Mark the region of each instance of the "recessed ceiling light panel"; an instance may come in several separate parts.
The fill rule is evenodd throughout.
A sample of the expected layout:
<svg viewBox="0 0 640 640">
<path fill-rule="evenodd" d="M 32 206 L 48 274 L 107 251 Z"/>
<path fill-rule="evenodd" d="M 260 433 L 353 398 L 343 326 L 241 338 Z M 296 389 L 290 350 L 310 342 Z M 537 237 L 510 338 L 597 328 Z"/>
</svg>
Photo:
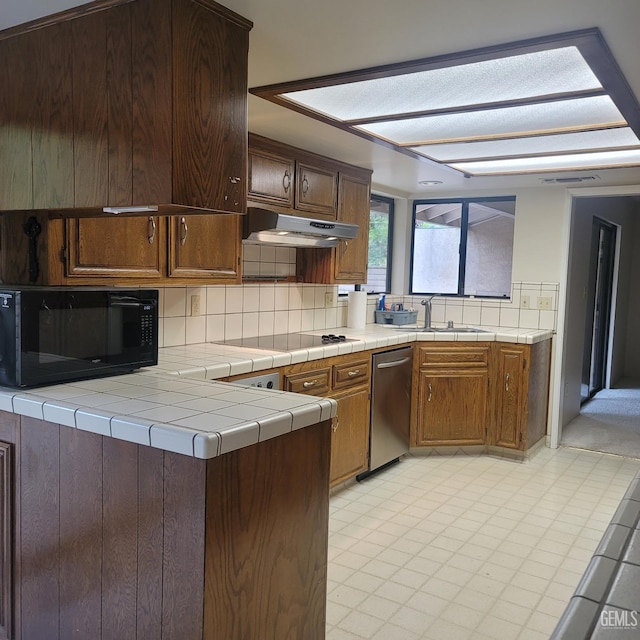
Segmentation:
<svg viewBox="0 0 640 640">
<path fill-rule="evenodd" d="M 555 169 L 636 166 L 640 145 L 640 107 L 598 29 L 588 29 L 502 45 L 276 85 L 251 89 L 251 93 L 419 159 L 471 175 L 487 175 L 493 173 L 522 173 Z"/>
</svg>

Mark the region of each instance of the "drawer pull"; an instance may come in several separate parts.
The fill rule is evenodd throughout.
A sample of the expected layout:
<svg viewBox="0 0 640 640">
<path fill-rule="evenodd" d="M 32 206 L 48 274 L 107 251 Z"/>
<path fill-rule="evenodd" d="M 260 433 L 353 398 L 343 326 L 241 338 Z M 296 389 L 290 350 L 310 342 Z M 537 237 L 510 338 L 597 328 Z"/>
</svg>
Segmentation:
<svg viewBox="0 0 640 640">
<path fill-rule="evenodd" d="M 319 383 L 318 379 L 315 379 L 311 381 L 307 381 L 303 383 L 303 386 L 306 390 L 306 388 L 310 388 L 315 386 Z"/>
<path fill-rule="evenodd" d="M 430 382 L 428 385 L 428 395 L 427 402 L 431 402 L 432 400 L 432 386 Z"/>
<path fill-rule="evenodd" d="M 286 170 L 283 177 L 283 188 L 285 193 L 288 193 L 289 189 L 291 185 L 291 176 L 289 170 Z"/>
<path fill-rule="evenodd" d="M 332 431 L 332 432 L 336 432 L 339 426 L 339 420 L 338 416 L 335 416 L 332 421 L 332 427 L 331 425 Z"/>
<path fill-rule="evenodd" d="M 306 176 L 306 175 L 303 176 L 302 185 L 302 194 L 306 196 L 309 190 L 309 182 Z"/>
<path fill-rule="evenodd" d="M 359 370 L 352 370 L 354 371 L 350 371 L 346 374 L 350 377 L 353 377 L 361 374 L 361 371 Z"/>
<path fill-rule="evenodd" d="M 505 388 L 508 393 L 509 390 L 510 375 L 508 372 L 506 375 L 506 381 Z"/>
</svg>

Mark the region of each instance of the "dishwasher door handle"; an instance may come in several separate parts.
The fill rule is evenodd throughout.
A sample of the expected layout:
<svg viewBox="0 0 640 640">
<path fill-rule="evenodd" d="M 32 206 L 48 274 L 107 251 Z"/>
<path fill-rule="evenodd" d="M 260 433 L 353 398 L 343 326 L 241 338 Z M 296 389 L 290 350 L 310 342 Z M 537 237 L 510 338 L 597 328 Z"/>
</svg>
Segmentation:
<svg viewBox="0 0 640 640">
<path fill-rule="evenodd" d="M 400 366 L 410 361 L 410 357 L 407 357 L 400 360 L 388 362 L 377 364 L 376 368 L 378 369 L 382 369 L 395 367 Z"/>
</svg>

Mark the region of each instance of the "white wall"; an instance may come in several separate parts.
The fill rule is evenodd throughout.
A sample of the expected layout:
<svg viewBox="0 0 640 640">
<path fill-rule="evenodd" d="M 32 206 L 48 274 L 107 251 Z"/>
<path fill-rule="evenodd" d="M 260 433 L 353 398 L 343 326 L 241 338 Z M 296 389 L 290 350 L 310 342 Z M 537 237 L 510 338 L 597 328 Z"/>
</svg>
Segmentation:
<svg viewBox="0 0 640 640">
<path fill-rule="evenodd" d="M 565 220 L 568 198 L 565 187 L 546 186 L 539 188 L 516 191 L 514 243 L 513 281 L 562 282 L 563 271 L 562 264 L 565 235 Z"/>
</svg>

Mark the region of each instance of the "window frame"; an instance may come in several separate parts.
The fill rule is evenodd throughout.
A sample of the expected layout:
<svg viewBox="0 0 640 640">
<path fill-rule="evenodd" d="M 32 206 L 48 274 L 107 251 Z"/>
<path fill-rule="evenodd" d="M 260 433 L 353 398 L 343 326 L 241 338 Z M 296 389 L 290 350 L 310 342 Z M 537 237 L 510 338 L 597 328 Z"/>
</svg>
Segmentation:
<svg viewBox="0 0 640 640">
<path fill-rule="evenodd" d="M 516 195 L 507 196 L 488 196 L 466 197 L 434 198 L 417 199 L 413 201 L 411 225 L 411 242 L 408 289 L 410 295 L 433 295 L 463 298 L 478 297 L 464 293 L 466 270 L 469 206 L 472 203 L 516 201 Z M 415 237 L 417 210 L 418 206 L 424 204 L 448 204 L 458 204 L 462 205 L 460 233 L 460 242 L 458 256 L 458 280 L 456 293 L 449 293 L 418 291 L 413 291 L 413 280 L 415 249 Z M 503 300 L 510 298 L 510 293 L 502 296 L 482 296 L 482 298 Z"/>
</svg>

